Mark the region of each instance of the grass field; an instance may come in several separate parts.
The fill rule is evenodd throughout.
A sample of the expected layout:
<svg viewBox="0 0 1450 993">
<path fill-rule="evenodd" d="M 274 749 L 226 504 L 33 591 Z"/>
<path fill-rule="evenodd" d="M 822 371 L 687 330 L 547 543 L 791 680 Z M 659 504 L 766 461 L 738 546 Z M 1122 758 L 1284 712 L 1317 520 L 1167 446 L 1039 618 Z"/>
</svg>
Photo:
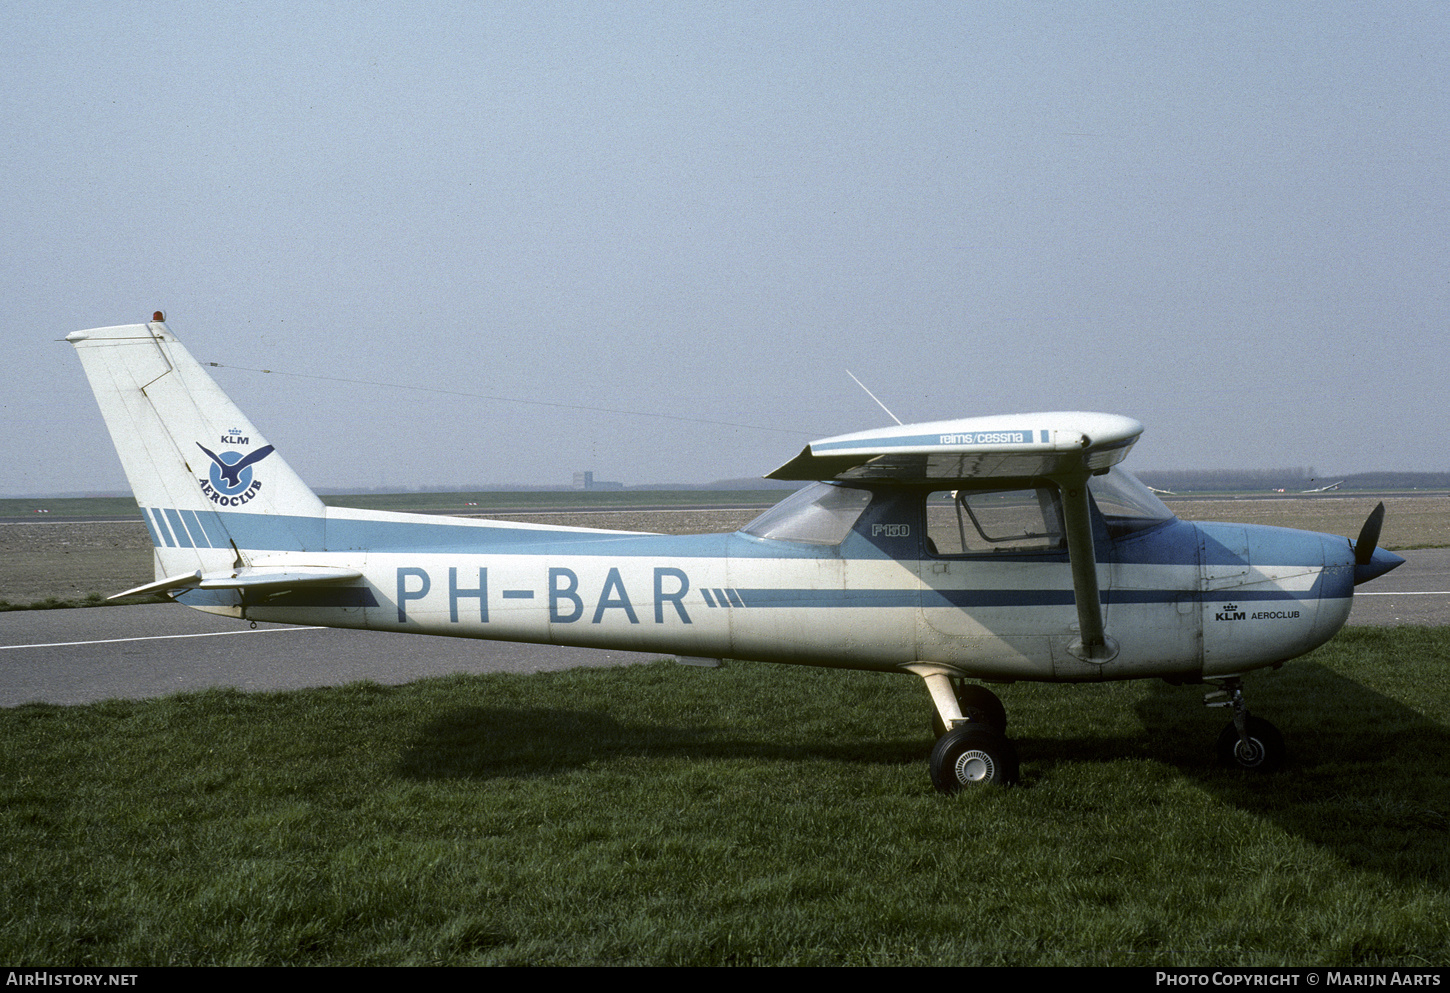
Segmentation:
<svg viewBox="0 0 1450 993">
<path fill-rule="evenodd" d="M 1450 499 L 1440 494 L 1432 496 L 1282 498 L 1202 499 L 1170 499 L 1168 505 L 1181 519 L 1223 521 L 1284 527 L 1357 537 L 1366 517 L 1382 499 L 1387 509 L 1379 545 L 1392 550 L 1450 546 Z"/>
<path fill-rule="evenodd" d="M 24 964 L 1153 964 L 1446 965 L 1450 914 L 1450 630 L 1351 629 L 1307 659 L 1252 681 L 1252 705 L 1283 728 L 1291 750 L 1286 771 L 1263 778 L 1215 770 L 1208 758 L 1224 712 L 1203 710 L 1200 690 L 1150 683 L 1076 687 L 1024 684 L 1001 690 L 1023 758 L 1023 787 L 938 796 L 926 777 L 928 701 L 918 679 L 739 663 L 715 671 L 660 664 L 523 676 L 468 677 L 274 694 L 223 692 L 78 707 L 28 706 L 0 711 L 0 961 Z"/>
<path fill-rule="evenodd" d="M 1291 750 L 1287 770 L 1264 778 L 1217 771 L 1209 759 L 1225 713 L 1201 707 L 1202 688 L 1143 683 L 1085 686 L 1018 685 L 1001 689 L 1023 760 L 1023 786 L 942 797 L 927 776 L 929 700 L 916 678 L 736 663 L 715 671 L 660 664 L 523 676 L 466 677 L 273 694 L 209 693 L 78 707 L 31 705 L 0 711 L 0 960 L 18 965 L 269 964 L 813 964 L 1450 965 L 1450 629 L 1350 629 L 1306 659 L 1249 681 L 1250 705 L 1282 728 Z M 125 525 L 0 527 L 0 597 L 27 576 L 38 598 L 53 587 L 87 598 L 151 579 L 144 528 Z M 1281 524 L 1354 535 L 1375 500 L 1174 501 L 1181 517 Z M 1386 546 L 1450 545 L 1442 497 L 1387 500 Z M 671 510 L 655 518 L 566 518 L 540 507 L 555 522 L 703 531 L 737 525 L 741 510 L 709 518 Z"/>
</svg>

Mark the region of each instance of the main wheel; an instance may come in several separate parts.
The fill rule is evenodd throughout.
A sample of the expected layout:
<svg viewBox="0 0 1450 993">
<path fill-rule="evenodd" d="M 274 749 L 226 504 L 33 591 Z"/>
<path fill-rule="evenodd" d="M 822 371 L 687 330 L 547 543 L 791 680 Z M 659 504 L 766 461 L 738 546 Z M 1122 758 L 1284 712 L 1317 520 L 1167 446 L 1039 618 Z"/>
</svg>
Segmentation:
<svg viewBox="0 0 1450 993">
<path fill-rule="evenodd" d="M 933 784 L 938 791 L 951 794 L 967 787 L 983 784 L 1008 785 L 1018 780 L 1019 762 L 1015 744 L 988 726 L 959 726 L 940 737 L 932 751 L 930 769 Z"/>
<path fill-rule="evenodd" d="M 1217 754 L 1219 762 L 1226 767 L 1259 772 L 1268 772 L 1279 768 L 1285 758 L 1285 746 L 1282 736 L 1276 727 L 1266 720 L 1249 716 L 1246 725 L 1248 744 L 1243 743 L 1233 722 L 1229 723 L 1220 734 L 1217 744 Z"/>
<path fill-rule="evenodd" d="M 953 685 L 961 712 L 973 724 L 992 728 L 1000 734 L 1005 734 L 1007 719 L 1005 707 L 1000 699 L 991 691 L 981 686 L 953 679 Z M 934 736 L 940 738 L 947 730 L 938 712 L 933 709 L 932 722 Z"/>
</svg>

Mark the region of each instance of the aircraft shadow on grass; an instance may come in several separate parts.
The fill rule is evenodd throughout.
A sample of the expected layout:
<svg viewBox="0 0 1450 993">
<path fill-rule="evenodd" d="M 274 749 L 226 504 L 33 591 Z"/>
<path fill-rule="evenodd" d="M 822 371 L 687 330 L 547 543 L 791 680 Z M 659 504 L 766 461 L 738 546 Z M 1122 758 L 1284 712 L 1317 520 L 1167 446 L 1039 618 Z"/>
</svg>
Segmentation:
<svg viewBox="0 0 1450 993">
<path fill-rule="evenodd" d="M 1450 823 L 1450 730 L 1403 704 L 1317 663 L 1298 663 L 1256 683 L 1256 694 L 1265 713 L 1284 714 L 1284 723 L 1293 728 L 1293 743 L 1281 772 L 1257 777 L 1205 764 L 1191 729 L 1200 721 L 1183 707 L 1185 694 L 1201 693 L 1202 687 L 1158 687 L 1134 707 L 1151 739 L 1153 757 L 1174 767 L 1217 798 L 1330 851 L 1347 863 L 1407 883 L 1422 882 L 1450 891 L 1450 869 L 1444 856 Z"/>
<path fill-rule="evenodd" d="M 550 775 L 582 767 L 605 757 L 626 756 L 792 760 L 815 759 L 848 763 L 902 764 L 919 762 L 928 740 L 852 740 L 792 742 L 745 738 L 735 729 L 706 726 L 688 727 L 658 724 L 630 725 L 601 712 L 563 709 L 462 707 L 438 716 L 425 728 L 396 766 L 400 776 L 421 779 L 460 778 L 486 779 Z"/>
<path fill-rule="evenodd" d="M 1450 891 L 1450 869 L 1443 855 L 1450 822 L 1450 731 L 1409 707 L 1316 663 L 1291 666 L 1257 684 L 1266 711 L 1284 714 L 1295 730 L 1295 743 L 1282 772 L 1265 776 L 1224 769 L 1208 763 L 1201 749 L 1205 721 L 1217 725 L 1219 718 L 1191 704 L 1205 687 L 1158 685 L 1133 706 L 1145 733 L 1134 735 L 1021 736 L 1019 740 L 1026 789 L 1075 765 L 1143 759 L 1167 765 L 1225 803 L 1328 850 L 1348 864 L 1406 883 L 1427 883 Z M 556 708 L 461 707 L 436 716 L 398 761 L 396 773 L 409 779 L 498 779 L 557 775 L 609 757 L 632 756 L 819 761 L 897 765 L 917 762 L 931 743 L 927 734 L 893 740 L 780 741 L 744 736 L 731 729 L 624 723 L 602 712 Z"/>
</svg>

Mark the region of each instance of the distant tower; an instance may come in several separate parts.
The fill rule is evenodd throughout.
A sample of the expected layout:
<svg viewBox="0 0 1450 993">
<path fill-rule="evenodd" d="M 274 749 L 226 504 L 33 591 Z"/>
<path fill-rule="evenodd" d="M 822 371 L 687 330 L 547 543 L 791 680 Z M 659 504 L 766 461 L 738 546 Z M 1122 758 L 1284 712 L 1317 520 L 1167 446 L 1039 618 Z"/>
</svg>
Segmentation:
<svg viewBox="0 0 1450 993">
<path fill-rule="evenodd" d="M 578 490 L 592 490 L 594 487 L 593 471 L 591 471 L 573 473 L 573 489 Z"/>
</svg>

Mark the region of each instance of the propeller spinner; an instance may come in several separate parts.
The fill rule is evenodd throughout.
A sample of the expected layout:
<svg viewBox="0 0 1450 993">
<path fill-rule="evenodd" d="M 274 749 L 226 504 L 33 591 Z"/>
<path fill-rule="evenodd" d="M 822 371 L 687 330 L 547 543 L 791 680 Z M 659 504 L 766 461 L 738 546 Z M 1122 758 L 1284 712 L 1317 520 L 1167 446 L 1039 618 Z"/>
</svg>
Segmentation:
<svg viewBox="0 0 1450 993">
<path fill-rule="evenodd" d="M 1404 562 L 1404 558 L 1377 547 L 1385 513 L 1385 507 L 1381 501 L 1368 516 L 1354 545 L 1355 553 L 1354 582 L 1356 586 L 1381 576 Z"/>
</svg>

